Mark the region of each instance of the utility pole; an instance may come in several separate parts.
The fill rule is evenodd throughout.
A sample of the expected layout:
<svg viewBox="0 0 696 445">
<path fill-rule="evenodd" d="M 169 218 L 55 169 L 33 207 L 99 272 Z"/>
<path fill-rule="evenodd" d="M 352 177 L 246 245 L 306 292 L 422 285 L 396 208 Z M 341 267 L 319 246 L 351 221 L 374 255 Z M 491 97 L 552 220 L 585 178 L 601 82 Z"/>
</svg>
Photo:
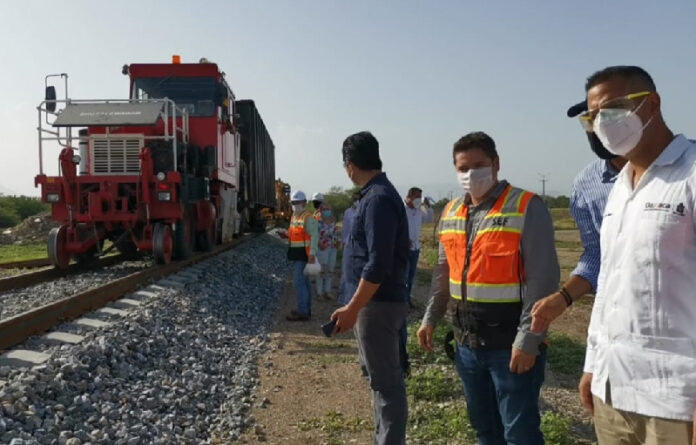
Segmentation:
<svg viewBox="0 0 696 445">
<path fill-rule="evenodd" d="M 546 196 L 546 184 L 549 180 L 547 179 L 548 175 L 549 174 L 543 174 L 539 173 L 540 179 L 541 184 L 542 182 L 542 198 L 545 198 Z"/>
</svg>

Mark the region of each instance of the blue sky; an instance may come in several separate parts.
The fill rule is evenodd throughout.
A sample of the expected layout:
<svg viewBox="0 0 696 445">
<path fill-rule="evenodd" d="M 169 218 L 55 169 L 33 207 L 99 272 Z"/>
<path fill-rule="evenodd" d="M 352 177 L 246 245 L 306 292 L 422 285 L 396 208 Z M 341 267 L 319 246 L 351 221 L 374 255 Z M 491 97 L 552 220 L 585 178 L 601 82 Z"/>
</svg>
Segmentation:
<svg viewBox="0 0 696 445">
<path fill-rule="evenodd" d="M 324 191 L 333 185 L 351 186 L 341 165 L 340 147 L 347 134 L 368 129 L 379 139 L 386 172 L 401 191 L 416 184 L 436 198 L 458 190 L 451 159 L 452 142 L 470 131 L 484 130 L 495 139 L 501 156 L 502 176 L 516 184 L 540 192 L 539 173 L 548 174 L 548 192 L 568 195 L 573 177 L 593 157 L 578 123 L 565 117 L 566 107 L 584 98 L 583 80 L 596 69 L 615 64 L 638 64 L 650 72 L 658 85 L 668 126 L 695 138 L 696 62 L 696 2 L 682 1 L 476 1 L 177 1 L 138 1 L 0 2 L 0 127 L 3 161 L 0 165 L 0 186 L 19 193 L 37 194 L 32 181 L 38 170 L 35 106 L 42 100 L 44 75 L 57 72 L 69 72 L 72 98 L 126 98 L 128 91 L 127 79 L 119 73 L 124 63 L 168 62 L 173 54 L 180 54 L 183 62 L 196 62 L 201 56 L 217 62 L 238 97 L 254 99 L 276 145 L 277 175 L 305 192 Z M 47 154 L 46 162 L 54 165 L 58 152 Z"/>
</svg>

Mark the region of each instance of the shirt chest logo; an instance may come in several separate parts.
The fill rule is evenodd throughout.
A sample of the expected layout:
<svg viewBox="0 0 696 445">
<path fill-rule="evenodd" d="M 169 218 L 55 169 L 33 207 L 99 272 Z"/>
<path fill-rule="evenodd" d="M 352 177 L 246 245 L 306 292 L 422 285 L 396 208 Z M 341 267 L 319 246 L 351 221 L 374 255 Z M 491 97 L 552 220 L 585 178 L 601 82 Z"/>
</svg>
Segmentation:
<svg viewBox="0 0 696 445">
<path fill-rule="evenodd" d="M 491 225 L 494 227 L 503 227 L 507 225 L 509 218 L 510 217 L 504 216 L 499 216 L 491 218 Z"/>
<path fill-rule="evenodd" d="M 658 202 L 646 202 L 644 206 L 644 212 L 652 212 L 669 213 L 681 216 L 685 216 L 685 205 L 681 202 L 675 205 L 670 203 Z"/>
</svg>

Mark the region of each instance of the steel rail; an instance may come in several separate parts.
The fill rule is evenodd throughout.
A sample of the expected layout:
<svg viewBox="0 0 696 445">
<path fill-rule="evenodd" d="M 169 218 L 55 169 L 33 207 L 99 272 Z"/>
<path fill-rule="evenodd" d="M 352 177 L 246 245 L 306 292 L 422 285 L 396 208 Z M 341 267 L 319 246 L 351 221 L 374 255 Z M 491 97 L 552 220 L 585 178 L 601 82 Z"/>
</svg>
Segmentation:
<svg viewBox="0 0 696 445">
<path fill-rule="evenodd" d="M 43 306 L 0 321 L 0 351 L 6 350 L 11 347 L 23 342 L 28 338 L 46 331 L 58 324 L 78 317 L 89 311 L 100 308 L 145 284 L 150 280 L 161 278 L 179 271 L 194 264 L 229 250 L 261 234 L 251 234 L 219 246 L 208 252 L 199 254 L 189 259 L 149 268 L 105 284 L 53 302 Z"/>
<path fill-rule="evenodd" d="M 8 262 L 0 263 L 0 269 L 14 269 L 35 268 L 49 266 L 52 264 L 48 258 L 39 258 L 37 259 L 25 260 Z"/>
<path fill-rule="evenodd" d="M 123 261 L 136 259 L 140 256 L 131 254 L 120 254 L 97 259 L 92 262 L 85 264 L 73 264 L 65 269 L 51 268 L 12 276 L 4 278 L 0 278 L 0 292 L 21 288 L 68 276 L 77 274 L 85 271 L 97 269 L 116 264 Z M 0 302 L 2 297 L 0 295 Z"/>
</svg>

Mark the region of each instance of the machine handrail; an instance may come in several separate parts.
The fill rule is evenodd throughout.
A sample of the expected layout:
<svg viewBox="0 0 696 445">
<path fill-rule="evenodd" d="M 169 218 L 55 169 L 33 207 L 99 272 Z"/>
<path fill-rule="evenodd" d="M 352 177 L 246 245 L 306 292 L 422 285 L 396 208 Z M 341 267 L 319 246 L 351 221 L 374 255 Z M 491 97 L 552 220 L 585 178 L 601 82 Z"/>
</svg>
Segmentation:
<svg viewBox="0 0 696 445">
<path fill-rule="evenodd" d="M 173 159 L 175 172 L 177 168 L 177 136 L 181 135 L 181 139 L 187 145 L 189 141 L 189 118 L 188 111 L 184 108 L 179 108 L 173 100 L 166 98 L 158 98 L 154 99 L 80 99 L 44 100 L 37 106 L 38 114 L 38 124 L 39 165 L 40 175 L 44 175 L 43 166 L 43 141 L 57 141 L 61 147 L 73 147 L 72 127 L 65 127 L 65 134 L 61 137 L 61 126 L 56 132 L 43 127 L 42 115 L 46 117 L 46 124 L 51 124 L 48 120 L 49 115 L 58 116 L 62 110 L 50 111 L 45 107 L 46 103 L 63 104 L 67 105 L 74 104 L 83 104 L 138 103 L 161 103 L 164 109 L 159 112 L 164 124 L 164 136 L 147 136 L 143 135 L 145 139 L 172 141 Z M 177 117 L 181 117 L 181 126 L 177 122 Z M 107 130 L 106 137 L 109 138 L 108 127 L 106 124 Z M 46 136 L 45 133 L 53 136 Z"/>
</svg>

